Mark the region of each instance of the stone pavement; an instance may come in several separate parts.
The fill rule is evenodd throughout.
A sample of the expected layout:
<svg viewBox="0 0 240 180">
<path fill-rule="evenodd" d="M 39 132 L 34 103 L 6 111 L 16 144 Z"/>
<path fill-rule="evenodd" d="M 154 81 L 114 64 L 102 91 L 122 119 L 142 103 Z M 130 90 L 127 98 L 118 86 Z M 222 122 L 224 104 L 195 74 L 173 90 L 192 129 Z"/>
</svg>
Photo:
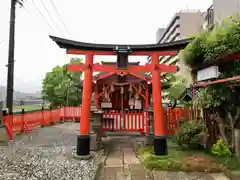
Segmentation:
<svg viewBox="0 0 240 180">
<path fill-rule="evenodd" d="M 105 161 L 104 166 L 101 171 L 101 176 L 100 174 L 99 180 L 230 180 L 221 174 L 196 173 L 174 172 L 159 171 L 153 172 L 145 169 L 141 164 L 134 151 L 133 144 L 133 140 L 129 137 L 113 137 L 108 139 L 107 146 L 107 157 Z"/>
</svg>

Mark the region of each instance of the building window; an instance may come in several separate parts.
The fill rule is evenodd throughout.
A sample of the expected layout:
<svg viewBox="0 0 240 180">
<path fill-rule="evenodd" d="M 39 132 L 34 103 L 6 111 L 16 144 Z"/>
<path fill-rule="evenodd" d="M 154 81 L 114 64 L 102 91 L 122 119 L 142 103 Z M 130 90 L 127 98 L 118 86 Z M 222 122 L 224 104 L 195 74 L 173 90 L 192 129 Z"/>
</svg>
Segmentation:
<svg viewBox="0 0 240 180">
<path fill-rule="evenodd" d="M 172 19 L 171 23 L 170 23 L 163 34 L 159 40 L 159 43 L 164 41 L 162 40 L 165 39 L 168 33 L 172 31 L 172 29 L 174 29 L 177 24 L 178 26 L 179 22 L 180 16 L 175 16 L 174 19 Z"/>
</svg>

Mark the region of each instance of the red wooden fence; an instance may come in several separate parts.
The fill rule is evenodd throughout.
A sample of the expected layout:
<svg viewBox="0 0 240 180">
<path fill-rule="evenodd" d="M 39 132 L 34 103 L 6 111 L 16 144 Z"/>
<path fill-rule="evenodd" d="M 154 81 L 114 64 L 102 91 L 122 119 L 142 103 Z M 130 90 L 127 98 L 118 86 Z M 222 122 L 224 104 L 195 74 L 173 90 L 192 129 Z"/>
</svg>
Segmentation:
<svg viewBox="0 0 240 180">
<path fill-rule="evenodd" d="M 146 132 L 148 131 L 147 126 L 148 121 L 148 117 L 146 112 L 129 112 L 127 111 L 122 114 L 120 111 L 115 111 L 117 112 L 104 112 L 103 118 L 109 118 L 108 120 L 104 121 L 103 122 L 103 126 L 102 131 L 119 131 L 138 132 L 142 132 L 140 133 Z"/>
<path fill-rule="evenodd" d="M 167 133 L 170 137 L 171 136 L 175 135 L 175 132 L 178 127 L 179 121 L 179 120 L 183 119 L 187 120 L 191 120 L 193 115 L 193 112 L 191 110 L 184 108 L 178 108 L 170 109 L 171 108 L 167 109 L 166 113 L 167 129 Z"/>
<path fill-rule="evenodd" d="M 13 134 L 28 131 L 40 126 L 46 126 L 52 124 L 56 124 L 60 120 L 80 120 L 81 114 L 81 107 L 62 107 L 58 109 L 51 109 L 39 111 L 31 112 L 27 112 L 19 114 L 10 115 L 4 116 L 3 122 L 6 128 L 7 134 L 13 140 Z M 120 112 L 104 112 L 104 118 L 109 118 L 109 120 L 104 121 L 102 131 L 128 131 L 133 132 L 148 133 L 148 113 L 144 112 L 124 112 L 123 117 Z M 174 132 L 178 125 L 179 120 L 182 116 L 186 119 L 191 119 L 191 111 L 187 109 L 181 108 L 177 108 L 173 109 L 168 109 L 166 113 L 167 128 L 167 132 L 169 136 L 174 135 Z"/>
</svg>

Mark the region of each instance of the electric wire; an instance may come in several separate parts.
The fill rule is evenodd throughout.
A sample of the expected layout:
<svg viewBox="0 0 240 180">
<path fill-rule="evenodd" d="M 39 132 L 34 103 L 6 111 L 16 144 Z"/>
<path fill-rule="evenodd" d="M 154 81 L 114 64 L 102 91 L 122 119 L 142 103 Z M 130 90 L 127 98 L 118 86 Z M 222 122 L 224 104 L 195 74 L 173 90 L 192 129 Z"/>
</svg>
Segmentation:
<svg viewBox="0 0 240 180">
<path fill-rule="evenodd" d="M 54 0 L 50 0 L 51 3 L 54 8 L 57 15 L 64 27 L 64 28 L 66 31 L 69 37 L 71 38 L 70 32 L 69 31 L 66 26 L 59 13 L 53 1 Z"/>
<path fill-rule="evenodd" d="M 52 16 L 48 9 L 43 1 L 44 0 L 40 0 L 40 1 L 44 8 L 47 12 L 55 26 L 59 29 L 58 24 L 57 26 L 57 22 L 56 24 L 55 21 Z"/>
<path fill-rule="evenodd" d="M 35 0 L 32 0 L 33 4 L 42 17 L 47 24 L 52 30 L 54 32 L 55 32 L 54 28 L 51 26 L 43 14 L 37 6 L 35 2 L 33 1 Z"/>
</svg>

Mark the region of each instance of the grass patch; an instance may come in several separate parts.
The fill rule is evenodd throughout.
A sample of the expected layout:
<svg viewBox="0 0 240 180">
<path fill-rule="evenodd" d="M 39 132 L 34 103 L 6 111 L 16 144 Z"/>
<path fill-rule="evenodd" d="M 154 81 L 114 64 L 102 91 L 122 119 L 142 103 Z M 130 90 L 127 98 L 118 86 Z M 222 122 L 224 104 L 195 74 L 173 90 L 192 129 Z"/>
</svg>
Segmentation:
<svg viewBox="0 0 240 180">
<path fill-rule="evenodd" d="M 22 111 L 23 108 L 25 111 L 40 110 L 42 109 L 42 105 L 21 105 L 19 106 L 15 106 L 14 109 L 15 112 L 19 112 Z M 45 105 L 44 108 L 48 108 L 50 107 Z"/>
<path fill-rule="evenodd" d="M 240 164 L 236 157 L 220 157 L 214 156 L 203 151 L 197 151 L 183 150 L 170 140 L 168 142 L 168 156 L 155 156 L 153 153 L 153 147 L 139 148 L 138 153 L 142 162 L 146 168 L 153 170 L 158 170 L 177 171 L 200 172 L 223 172 L 231 170 L 240 170 Z"/>
</svg>

